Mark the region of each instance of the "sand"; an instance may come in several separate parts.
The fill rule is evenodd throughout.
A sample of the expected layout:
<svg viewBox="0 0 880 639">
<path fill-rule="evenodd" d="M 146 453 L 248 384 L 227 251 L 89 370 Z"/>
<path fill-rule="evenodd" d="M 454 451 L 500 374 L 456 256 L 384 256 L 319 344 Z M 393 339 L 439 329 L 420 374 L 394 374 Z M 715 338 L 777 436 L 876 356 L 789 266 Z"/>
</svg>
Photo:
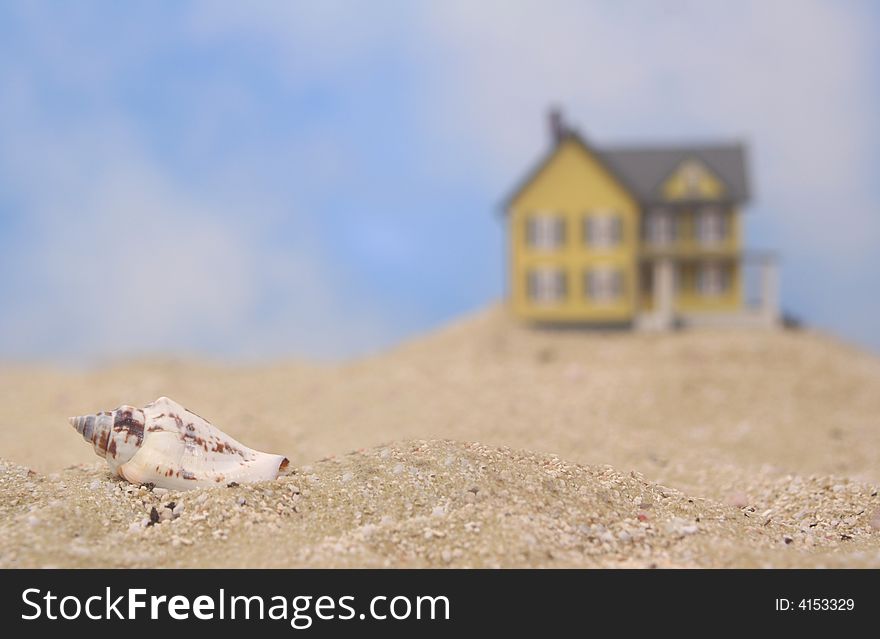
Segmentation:
<svg viewBox="0 0 880 639">
<path fill-rule="evenodd" d="M 697 331 L 660 335 L 529 330 L 515 324 L 496 307 L 381 354 L 338 365 L 286 362 L 256 366 L 165 360 L 121 362 L 87 371 L 7 364 L 0 373 L 0 566 L 152 566 L 749 567 L 880 566 L 880 359 L 812 331 Z M 114 477 L 67 423 L 66 416 L 150 401 L 162 394 L 174 398 L 252 447 L 289 456 L 291 472 L 275 482 L 174 493 L 134 486 Z M 148 526 L 153 507 L 163 520 Z"/>
</svg>

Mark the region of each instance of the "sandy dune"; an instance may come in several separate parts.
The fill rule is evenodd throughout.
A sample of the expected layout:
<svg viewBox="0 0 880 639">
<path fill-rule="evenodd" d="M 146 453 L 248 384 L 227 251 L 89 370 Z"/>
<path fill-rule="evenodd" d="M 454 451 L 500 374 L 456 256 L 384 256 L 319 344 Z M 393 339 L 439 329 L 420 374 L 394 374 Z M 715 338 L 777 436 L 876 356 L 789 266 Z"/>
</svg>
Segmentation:
<svg viewBox="0 0 880 639">
<path fill-rule="evenodd" d="M 469 566 L 879 566 L 880 550 L 880 359 L 812 332 L 692 332 L 669 335 L 595 334 L 531 331 L 512 324 L 499 309 L 492 309 L 380 355 L 340 365 L 285 363 L 251 367 L 175 361 L 128 361 L 87 372 L 11 364 L 0 369 L 0 498 L 0 565 Z M 111 478 L 102 462 L 67 424 L 66 416 L 150 401 L 161 395 L 171 396 L 249 445 L 290 457 L 292 474 L 269 484 L 158 495 Z M 178 515 L 154 526 L 141 526 L 153 506 L 160 511 L 173 501 Z M 120 555 L 99 551 L 100 547 L 132 549 Z"/>
</svg>

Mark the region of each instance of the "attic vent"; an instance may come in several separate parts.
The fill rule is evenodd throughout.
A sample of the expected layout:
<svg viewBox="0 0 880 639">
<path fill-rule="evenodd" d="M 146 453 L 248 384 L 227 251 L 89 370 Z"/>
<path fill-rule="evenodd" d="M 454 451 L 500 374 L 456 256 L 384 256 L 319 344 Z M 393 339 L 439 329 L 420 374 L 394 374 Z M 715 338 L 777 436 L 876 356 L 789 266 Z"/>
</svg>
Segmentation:
<svg viewBox="0 0 880 639">
<path fill-rule="evenodd" d="M 695 161 L 689 161 L 682 166 L 681 171 L 685 192 L 689 195 L 699 195 L 702 180 L 704 172 L 700 164 Z"/>
</svg>

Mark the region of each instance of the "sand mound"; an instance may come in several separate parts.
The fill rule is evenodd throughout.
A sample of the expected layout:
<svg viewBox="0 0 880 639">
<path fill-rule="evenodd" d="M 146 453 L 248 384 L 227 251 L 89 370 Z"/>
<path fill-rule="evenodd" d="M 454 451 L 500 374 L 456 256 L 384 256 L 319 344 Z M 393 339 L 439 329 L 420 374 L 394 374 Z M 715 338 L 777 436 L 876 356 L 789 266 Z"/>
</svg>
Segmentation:
<svg viewBox="0 0 880 639">
<path fill-rule="evenodd" d="M 5 567 L 54 566 L 171 567 L 216 566 L 288 567 L 301 566 L 523 566 L 570 567 L 880 565 L 880 544 L 870 522 L 879 503 L 876 488 L 829 477 L 758 479 L 747 488 L 757 499 L 734 506 L 694 497 L 648 481 L 635 472 L 622 474 L 609 467 L 584 467 L 544 454 L 449 441 L 411 441 L 365 450 L 303 466 L 274 482 L 176 493 L 134 486 L 110 476 L 101 462 L 44 476 L 7 461 L 0 466 L 0 565 Z"/>
<path fill-rule="evenodd" d="M 598 333 L 530 330 L 513 322 L 495 307 L 376 356 L 336 365 L 292 362 L 248 366 L 188 361 L 125 361 L 86 370 L 14 365 L 0 367 L 0 456 L 40 473 L 29 479 L 8 465 L 0 505 L 7 515 L 0 544 L 4 565 L 385 565 L 466 565 L 875 565 L 880 536 L 867 526 L 880 504 L 871 486 L 880 483 L 880 359 L 811 331 L 689 331 L 670 334 Z M 274 485 L 206 492 L 204 509 L 193 501 L 202 495 L 162 496 L 127 489 L 108 479 L 103 463 L 70 427 L 65 417 L 129 404 L 142 405 L 162 395 L 171 396 L 249 446 L 288 457 L 298 474 Z M 130 533 L 127 529 L 157 507 L 179 499 L 186 505 L 177 521 Z M 486 446 L 442 444 L 376 446 L 386 442 L 448 439 L 481 442 Z M 652 499 L 639 521 L 636 499 L 661 489 L 669 497 Z M 555 482 L 549 467 L 558 468 L 565 485 Z M 302 489 L 299 498 L 288 490 L 288 482 Z M 622 474 L 599 471 L 607 463 Z"/>
</svg>

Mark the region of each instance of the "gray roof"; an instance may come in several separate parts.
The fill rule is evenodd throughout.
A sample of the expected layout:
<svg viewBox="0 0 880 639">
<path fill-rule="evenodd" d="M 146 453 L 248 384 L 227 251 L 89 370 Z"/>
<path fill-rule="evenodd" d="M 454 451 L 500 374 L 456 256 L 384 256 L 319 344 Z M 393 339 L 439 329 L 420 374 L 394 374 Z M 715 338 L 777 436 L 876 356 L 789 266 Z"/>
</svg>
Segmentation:
<svg viewBox="0 0 880 639">
<path fill-rule="evenodd" d="M 740 144 L 723 145 L 662 146 L 650 147 L 628 147 L 597 149 L 598 153 L 615 174 L 619 175 L 628 187 L 633 190 L 636 198 L 642 201 L 655 201 L 663 199 L 659 189 L 667 177 L 685 160 L 692 159 L 700 161 L 724 183 L 726 188 L 726 199 L 738 202 L 748 199 L 749 191 L 744 147 Z"/>
<path fill-rule="evenodd" d="M 738 203 L 746 201 L 750 194 L 746 166 L 745 149 L 741 143 L 725 144 L 597 148 L 588 143 L 583 136 L 570 129 L 565 132 L 563 139 L 573 139 L 595 155 L 633 196 L 642 203 L 662 202 L 661 186 L 685 159 L 695 159 L 701 162 L 725 184 L 725 200 Z M 554 155 L 556 151 L 555 145 L 525 177 L 503 203 L 504 210 L 534 180 Z"/>
</svg>

